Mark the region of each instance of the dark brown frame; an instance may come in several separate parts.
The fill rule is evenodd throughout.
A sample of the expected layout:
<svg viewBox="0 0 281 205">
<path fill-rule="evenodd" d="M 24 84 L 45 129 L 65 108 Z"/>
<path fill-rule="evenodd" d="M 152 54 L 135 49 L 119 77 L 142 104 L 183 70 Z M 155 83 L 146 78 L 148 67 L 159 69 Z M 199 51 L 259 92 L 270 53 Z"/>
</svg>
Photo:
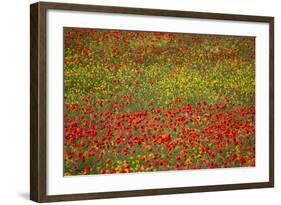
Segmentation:
<svg viewBox="0 0 281 205">
<path fill-rule="evenodd" d="M 30 199 L 37 202 L 46 202 L 76 200 L 97 199 L 106 198 L 125 197 L 184 193 L 203 192 L 229 190 L 260 188 L 274 187 L 274 17 L 240 15 L 196 12 L 134 8 L 104 6 L 73 4 L 56 3 L 42 2 L 38 2 L 30 6 Z M 47 195 L 46 190 L 47 186 L 46 177 L 47 172 L 46 157 L 46 116 L 47 112 L 46 107 L 47 90 L 46 77 L 47 72 L 46 67 L 46 13 L 48 9 L 75 11 L 115 13 L 145 15 L 180 17 L 191 18 L 208 19 L 257 22 L 269 23 L 269 101 L 270 99 L 269 111 L 269 181 L 265 182 L 233 184 L 189 187 L 167 188 L 143 190 L 122 191 L 95 193 L 81 193 L 65 195 Z"/>
</svg>

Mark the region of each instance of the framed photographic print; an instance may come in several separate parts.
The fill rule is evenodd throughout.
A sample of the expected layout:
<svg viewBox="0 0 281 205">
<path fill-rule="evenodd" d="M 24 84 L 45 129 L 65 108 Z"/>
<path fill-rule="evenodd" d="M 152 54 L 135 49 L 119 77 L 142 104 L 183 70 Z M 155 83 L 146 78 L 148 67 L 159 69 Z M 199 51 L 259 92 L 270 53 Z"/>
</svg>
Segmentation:
<svg viewBox="0 0 281 205">
<path fill-rule="evenodd" d="M 31 5 L 30 31 L 31 93 L 30 116 L 31 121 L 30 160 L 30 199 L 39 202 L 44 202 L 169 194 L 244 189 L 274 187 L 274 17 L 210 13 L 87 5 L 39 2 Z"/>
</svg>

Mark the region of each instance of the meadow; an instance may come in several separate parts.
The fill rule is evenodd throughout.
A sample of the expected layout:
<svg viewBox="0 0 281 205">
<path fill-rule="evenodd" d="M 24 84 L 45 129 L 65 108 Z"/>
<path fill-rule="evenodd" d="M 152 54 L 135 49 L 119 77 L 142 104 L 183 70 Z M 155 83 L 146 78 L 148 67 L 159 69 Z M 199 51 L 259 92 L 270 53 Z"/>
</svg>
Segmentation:
<svg viewBox="0 0 281 205">
<path fill-rule="evenodd" d="M 242 167 L 255 166 L 255 37 L 250 37 L 150 32 L 143 32 L 112 30 L 64 28 L 64 172 L 64 176 L 79 175 L 141 172 L 200 169 Z"/>
</svg>

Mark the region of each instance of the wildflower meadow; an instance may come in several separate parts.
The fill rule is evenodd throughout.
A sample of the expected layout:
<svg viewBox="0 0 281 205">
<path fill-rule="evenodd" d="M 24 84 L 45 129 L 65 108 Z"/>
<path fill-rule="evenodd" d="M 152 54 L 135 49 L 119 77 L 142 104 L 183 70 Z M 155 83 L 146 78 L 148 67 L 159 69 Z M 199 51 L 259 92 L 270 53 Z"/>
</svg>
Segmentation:
<svg viewBox="0 0 281 205">
<path fill-rule="evenodd" d="M 64 28 L 64 176 L 81 175 L 123 173 L 199 169 L 242 167 L 255 166 L 255 38 L 246 36 L 236 36 L 155 32 L 73 28 Z"/>
</svg>

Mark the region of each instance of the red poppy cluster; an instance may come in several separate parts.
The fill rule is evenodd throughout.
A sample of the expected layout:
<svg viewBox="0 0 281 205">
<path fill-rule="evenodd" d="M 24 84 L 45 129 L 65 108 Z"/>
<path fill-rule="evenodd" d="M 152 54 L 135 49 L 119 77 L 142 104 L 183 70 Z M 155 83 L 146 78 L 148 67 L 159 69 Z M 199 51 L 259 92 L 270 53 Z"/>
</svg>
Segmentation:
<svg viewBox="0 0 281 205">
<path fill-rule="evenodd" d="M 221 104 L 208 105 L 204 102 L 199 101 L 196 107 L 193 107 L 189 104 L 186 105 L 175 102 L 174 108 L 165 110 L 152 108 L 133 113 L 127 113 L 117 114 L 110 110 L 103 112 L 99 110 L 106 102 L 90 102 L 90 96 L 85 99 L 84 106 L 73 105 L 65 107 L 66 111 L 65 118 L 64 138 L 65 142 L 65 157 L 67 173 L 73 175 L 81 174 L 108 173 L 115 173 L 164 170 L 197 169 L 230 167 L 255 166 L 255 124 L 253 123 L 255 118 L 255 110 L 253 106 L 246 107 L 228 102 Z"/>
</svg>

